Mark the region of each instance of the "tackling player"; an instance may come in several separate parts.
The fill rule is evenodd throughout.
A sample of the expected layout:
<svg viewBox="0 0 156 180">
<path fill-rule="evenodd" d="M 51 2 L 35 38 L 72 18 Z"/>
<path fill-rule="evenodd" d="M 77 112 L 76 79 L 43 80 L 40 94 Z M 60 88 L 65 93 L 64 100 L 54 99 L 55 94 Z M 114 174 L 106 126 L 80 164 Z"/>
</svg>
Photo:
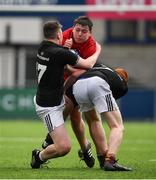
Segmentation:
<svg viewBox="0 0 156 180">
<path fill-rule="evenodd" d="M 84 73 L 78 77 L 76 83 L 70 88 L 66 91 L 67 95 L 74 103 L 77 108 L 78 104 L 81 112 L 90 112 L 94 108 L 104 117 L 110 129 L 110 132 L 108 140 L 108 148 L 107 152 L 104 156 L 99 158 L 100 166 L 102 170 L 109 171 L 130 171 L 133 169 L 122 166 L 117 163 L 116 156 L 117 152 L 122 141 L 124 128 L 122 117 L 119 109 L 117 104 L 115 100 L 123 96 L 127 93 L 128 89 L 128 85 L 127 84 L 128 80 L 128 76 L 127 72 L 123 69 L 119 68 L 114 70 L 100 64 L 96 64 L 93 68 Z M 95 132 L 102 136 L 102 131 L 98 132 Z M 102 139 L 100 139 L 100 140 L 102 144 Z M 101 126 L 102 124 L 100 120 Z"/>
<path fill-rule="evenodd" d="M 86 61 L 68 49 L 61 46 L 63 37 L 61 26 L 59 22 L 55 21 L 52 21 L 45 23 L 43 28 L 44 38 L 45 38 L 41 43 L 38 50 L 36 62 L 37 63 L 38 81 L 37 91 L 34 100 L 37 115 L 42 119 L 50 135 L 53 140 L 53 144 L 41 151 L 36 149 L 32 150 L 31 168 L 40 168 L 41 164 L 45 163 L 49 159 L 63 156 L 69 152 L 71 147 L 70 140 L 64 126 L 63 112 L 64 106 L 64 89 L 63 84 L 64 80 L 63 79 L 64 67 L 68 64 L 77 67 L 88 69 L 92 68 L 96 61 L 102 48 L 97 43 L 97 50 L 95 54 L 90 57 Z"/>
</svg>

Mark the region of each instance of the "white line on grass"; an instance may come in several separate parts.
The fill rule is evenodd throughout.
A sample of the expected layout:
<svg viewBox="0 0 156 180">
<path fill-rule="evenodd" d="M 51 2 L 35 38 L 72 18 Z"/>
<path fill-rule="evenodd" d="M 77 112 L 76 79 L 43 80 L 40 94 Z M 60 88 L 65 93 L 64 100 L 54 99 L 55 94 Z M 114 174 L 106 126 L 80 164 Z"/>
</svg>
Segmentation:
<svg viewBox="0 0 156 180">
<path fill-rule="evenodd" d="M 39 142 L 43 141 L 43 138 L 39 138 L 25 137 L 0 137 L 0 142 L 7 142 L 5 141 L 10 142 Z"/>
<path fill-rule="evenodd" d="M 130 143 L 135 144 L 133 143 L 138 144 L 155 144 L 155 140 L 149 140 L 151 139 L 147 140 L 142 139 L 134 140 L 126 140 L 125 138 L 124 143 L 132 144 Z"/>
<path fill-rule="evenodd" d="M 152 162 L 156 162 L 156 159 L 151 159 L 148 161 Z"/>
</svg>

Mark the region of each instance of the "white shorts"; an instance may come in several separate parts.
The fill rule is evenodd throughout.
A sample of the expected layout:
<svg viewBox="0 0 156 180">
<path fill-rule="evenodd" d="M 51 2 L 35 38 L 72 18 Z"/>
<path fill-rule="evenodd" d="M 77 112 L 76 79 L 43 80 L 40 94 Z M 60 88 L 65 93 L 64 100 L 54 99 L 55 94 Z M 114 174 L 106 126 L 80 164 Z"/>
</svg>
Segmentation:
<svg viewBox="0 0 156 180">
<path fill-rule="evenodd" d="M 48 130 L 49 133 L 55 129 L 55 128 L 60 126 L 60 125 L 64 124 L 63 112 L 65 103 L 65 102 L 63 98 L 62 101 L 60 105 L 59 106 L 49 107 L 42 107 L 38 105 L 37 105 L 36 101 L 36 97 L 34 97 L 34 101 L 36 112 L 39 117 L 40 118 L 42 119 L 45 125 Z"/>
<path fill-rule="evenodd" d="M 118 109 L 118 106 L 113 96 L 109 85 L 106 81 L 99 77 L 95 76 L 95 77 L 86 78 L 78 80 L 74 85 L 73 88 L 73 93 L 77 102 L 78 103 L 80 107 L 80 111 L 84 112 L 92 109 L 95 107 L 98 112 L 100 113 L 109 111 L 113 111 Z"/>
</svg>

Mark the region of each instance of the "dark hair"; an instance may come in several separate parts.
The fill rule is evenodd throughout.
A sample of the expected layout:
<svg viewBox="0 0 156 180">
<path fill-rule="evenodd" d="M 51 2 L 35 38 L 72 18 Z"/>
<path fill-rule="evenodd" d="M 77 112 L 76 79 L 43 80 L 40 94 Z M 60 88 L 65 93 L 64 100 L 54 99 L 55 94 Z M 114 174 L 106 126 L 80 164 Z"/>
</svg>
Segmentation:
<svg viewBox="0 0 156 180">
<path fill-rule="evenodd" d="M 62 26 L 58 21 L 49 21 L 45 23 L 43 27 L 43 33 L 45 38 L 49 39 L 50 38 L 55 39 L 57 36 L 57 34 L 60 28 L 61 30 Z"/>
<path fill-rule="evenodd" d="M 77 24 L 79 24 L 83 26 L 88 26 L 90 31 L 92 31 L 93 24 L 90 18 L 86 16 L 82 16 L 78 17 L 78 18 L 74 20 L 74 26 Z"/>
</svg>

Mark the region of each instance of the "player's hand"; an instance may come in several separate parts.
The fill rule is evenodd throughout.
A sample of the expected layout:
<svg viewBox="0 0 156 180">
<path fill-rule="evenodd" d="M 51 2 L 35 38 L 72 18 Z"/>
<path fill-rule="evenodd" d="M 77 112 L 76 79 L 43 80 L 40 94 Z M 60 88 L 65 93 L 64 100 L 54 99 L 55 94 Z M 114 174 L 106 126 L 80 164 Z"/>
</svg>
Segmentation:
<svg viewBox="0 0 156 180">
<path fill-rule="evenodd" d="M 71 38 L 69 39 L 67 39 L 64 44 L 64 47 L 66 47 L 70 49 L 72 47 L 73 43 L 73 39 Z"/>
</svg>

